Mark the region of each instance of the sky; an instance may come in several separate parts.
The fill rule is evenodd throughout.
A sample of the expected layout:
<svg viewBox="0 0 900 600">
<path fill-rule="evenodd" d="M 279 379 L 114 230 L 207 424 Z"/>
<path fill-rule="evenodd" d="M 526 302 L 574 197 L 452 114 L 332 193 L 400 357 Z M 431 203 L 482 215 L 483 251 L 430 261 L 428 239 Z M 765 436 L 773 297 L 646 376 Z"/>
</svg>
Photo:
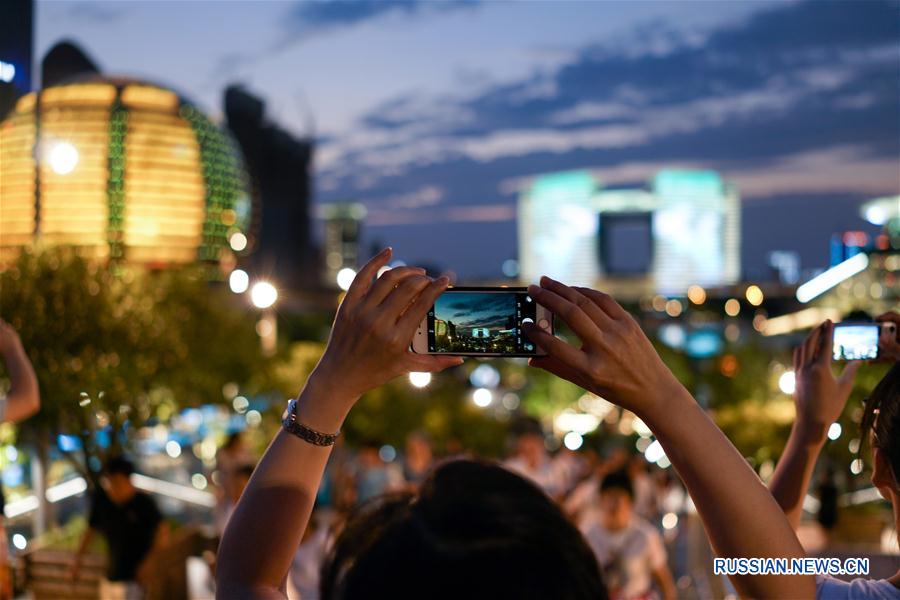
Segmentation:
<svg viewBox="0 0 900 600">
<path fill-rule="evenodd" d="M 456 294 L 446 294 L 439 297 L 435 304 L 435 318 L 452 322 L 461 330 L 479 327 L 485 327 L 491 329 L 504 329 L 510 316 L 515 316 L 515 296 L 510 294 L 474 294 L 458 293 Z"/>
<path fill-rule="evenodd" d="M 365 229 L 366 244 L 391 244 L 402 259 L 453 269 L 464 281 L 499 277 L 502 262 L 517 255 L 515 208 L 518 190 L 535 174 L 588 168 L 608 187 L 642 186 L 663 167 L 714 168 L 738 186 L 742 199 L 742 265 L 746 280 L 768 277 L 767 252 L 797 250 L 805 270 L 827 267 L 830 234 L 851 229 L 876 231 L 858 216 L 860 202 L 900 191 L 900 2 L 755 1 L 637 2 L 385 0 L 378 2 L 312 0 L 305 2 L 37 2 L 36 47 L 39 57 L 62 38 L 76 41 L 106 73 L 138 76 L 172 87 L 214 115 L 221 114 L 221 90 L 234 82 L 267 99 L 270 118 L 296 134 L 316 137 L 315 201 L 360 200 L 370 209 Z"/>
</svg>

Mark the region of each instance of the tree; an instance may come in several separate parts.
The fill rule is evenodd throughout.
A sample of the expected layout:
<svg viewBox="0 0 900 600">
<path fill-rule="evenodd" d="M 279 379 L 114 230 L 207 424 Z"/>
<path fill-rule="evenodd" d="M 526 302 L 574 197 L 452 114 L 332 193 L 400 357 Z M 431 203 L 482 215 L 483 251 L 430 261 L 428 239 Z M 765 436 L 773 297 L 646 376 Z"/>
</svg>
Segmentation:
<svg viewBox="0 0 900 600">
<path fill-rule="evenodd" d="M 24 249 L 14 264 L 0 275 L 0 314 L 17 329 L 37 373 L 43 405 L 39 413 L 20 426 L 20 440 L 35 445 L 39 458 L 46 464 L 50 447 L 60 434 L 76 435 L 81 441 L 81 456 L 65 453 L 71 464 L 94 484 L 103 457 L 122 451 L 129 441 L 129 432 L 151 419 L 165 420 L 179 408 L 223 401 L 222 387 L 225 382 L 266 385 L 267 365 L 261 355 L 253 319 L 220 284 L 210 284 L 199 267 L 191 266 L 154 271 L 132 266 L 103 262 L 80 255 L 76 249 L 60 247 L 49 249 Z"/>
</svg>

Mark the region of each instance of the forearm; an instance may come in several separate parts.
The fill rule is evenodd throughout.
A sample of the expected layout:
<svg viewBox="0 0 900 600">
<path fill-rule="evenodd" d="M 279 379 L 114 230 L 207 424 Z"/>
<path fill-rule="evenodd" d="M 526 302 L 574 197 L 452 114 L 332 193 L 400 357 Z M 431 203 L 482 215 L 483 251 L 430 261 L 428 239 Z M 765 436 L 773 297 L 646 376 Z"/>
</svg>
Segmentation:
<svg viewBox="0 0 900 600">
<path fill-rule="evenodd" d="M 774 499 L 742 456 L 687 392 L 682 388 L 664 396 L 666 403 L 650 414 L 639 415 L 653 430 L 685 484 L 702 519 L 709 537 L 717 553 L 724 557 L 803 557 L 804 553 L 794 533 Z M 735 576 L 732 581 L 742 595 L 752 597 L 813 597 L 814 581 L 809 577 L 760 576 Z"/>
<path fill-rule="evenodd" d="M 75 565 L 79 564 L 88 546 L 93 538 L 94 534 L 94 530 L 92 528 L 88 528 L 85 532 L 82 537 L 79 545 L 75 553 L 74 560 Z"/>
<path fill-rule="evenodd" d="M 769 484 L 770 492 L 780 506 L 792 527 L 796 530 L 800 523 L 803 501 L 817 460 L 825 441 L 824 427 L 812 427 L 804 425 L 802 420 L 798 418 L 792 428 L 790 436 Z"/>
<path fill-rule="evenodd" d="M 11 385 L 7 398 L 7 406 L 4 421 L 15 422 L 29 417 L 39 409 L 40 401 L 38 383 L 32 366 L 21 344 L 17 343 L 4 350 L 3 356 L 6 368 L 9 374 Z"/>
<path fill-rule="evenodd" d="M 219 598 L 271 597 L 277 594 L 310 518 L 316 495 L 331 449 L 308 443 L 283 430 L 278 432 L 256 468 L 229 521 L 219 549 L 217 573 L 218 593 Z M 316 387 L 312 377 L 299 398 L 297 419 L 311 428 L 329 433 L 340 429 L 352 400 L 332 397 L 328 391 Z"/>
</svg>

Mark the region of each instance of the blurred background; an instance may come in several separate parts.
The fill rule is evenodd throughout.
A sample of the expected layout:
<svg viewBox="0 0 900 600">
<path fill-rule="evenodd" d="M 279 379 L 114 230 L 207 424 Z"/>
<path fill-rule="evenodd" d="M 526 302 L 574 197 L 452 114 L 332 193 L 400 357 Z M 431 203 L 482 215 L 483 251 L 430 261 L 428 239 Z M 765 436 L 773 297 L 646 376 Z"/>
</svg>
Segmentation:
<svg viewBox="0 0 900 600">
<path fill-rule="evenodd" d="M 0 426 L 0 457 L 10 549 L 17 554 L 16 589 L 48 597 L 94 593 L 65 582 L 59 573 L 86 525 L 86 498 L 106 457 L 125 451 L 138 465 L 137 487 L 151 493 L 182 536 L 184 554 L 201 556 L 214 536 L 214 507 L 222 500 L 217 455 L 229 436 L 241 431 L 251 454 L 259 456 L 322 350 L 335 309 L 357 268 L 384 245 L 394 246 L 395 265 L 415 263 L 464 285 L 525 285 L 543 274 L 609 291 L 637 317 L 668 363 L 765 479 L 771 475 L 793 420 L 791 350 L 822 319 L 865 319 L 898 306 L 900 263 L 900 5 L 896 2 L 501 2 L 497 1 L 79 2 L 11 0 L 0 9 L 0 315 L 18 330 L 41 382 L 42 411 L 22 424 Z M 409 434 L 425 433 L 436 456 L 465 450 L 497 459 L 511 453 L 514 425 L 526 416 L 540 420 L 547 451 L 610 456 L 620 449 L 643 457 L 651 475 L 675 481 L 667 459 L 642 421 L 599 398 L 511 359 L 470 362 L 448 373 L 398 380 L 362 398 L 344 429 L 346 449 L 378 448 L 378 462 L 400 464 Z M 817 497 L 807 497 L 809 524 L 800 534 L 813 551 L 829 546 L 891 561 L 898 550 L 887 507 L 871 487 L 857 432 L 864 397 L 885 367 L 864 366 L 846 412 L 831 428 L 821 467 L 838 491 L 840 517 L 831 532 L 816 525 Z M 681 595 L 718 598 L 728 585 L 712 576 L 702 531 L 684 498 L 651 516 L 665 538 Z"/>
</svg>

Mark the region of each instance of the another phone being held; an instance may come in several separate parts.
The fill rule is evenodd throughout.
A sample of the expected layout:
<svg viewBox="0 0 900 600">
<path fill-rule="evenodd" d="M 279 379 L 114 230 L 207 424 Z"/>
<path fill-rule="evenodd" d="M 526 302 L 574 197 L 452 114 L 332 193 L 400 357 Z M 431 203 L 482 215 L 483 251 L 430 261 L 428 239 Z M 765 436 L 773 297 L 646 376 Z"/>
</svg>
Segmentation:
<svg viewBox="0 0 900 600">
<path fill-rule="evenodd" d="M 548 309 L 537 304 L 528 294 L 526 288 L 498 287 L 456 287 L 447 289 L 438 299 L 420 324 L 412 343 L 412 350 L 417 353 L 467 356 L 526 357 L 543 355 L 542 351 L 525 336 L 521 326 L 531 322 L 549 333 L 553 334 L 553 316 Z"/>
<path fill-rule="evenodd" d="M 833 342 L 833 359 L 837 361 L 862 360 L 873 360 L 878 358 L 879 352 L 879 339 L 882 329 L 882 324 L 871 322 L 845 322 L 834 325 Z"/>
</svg>

